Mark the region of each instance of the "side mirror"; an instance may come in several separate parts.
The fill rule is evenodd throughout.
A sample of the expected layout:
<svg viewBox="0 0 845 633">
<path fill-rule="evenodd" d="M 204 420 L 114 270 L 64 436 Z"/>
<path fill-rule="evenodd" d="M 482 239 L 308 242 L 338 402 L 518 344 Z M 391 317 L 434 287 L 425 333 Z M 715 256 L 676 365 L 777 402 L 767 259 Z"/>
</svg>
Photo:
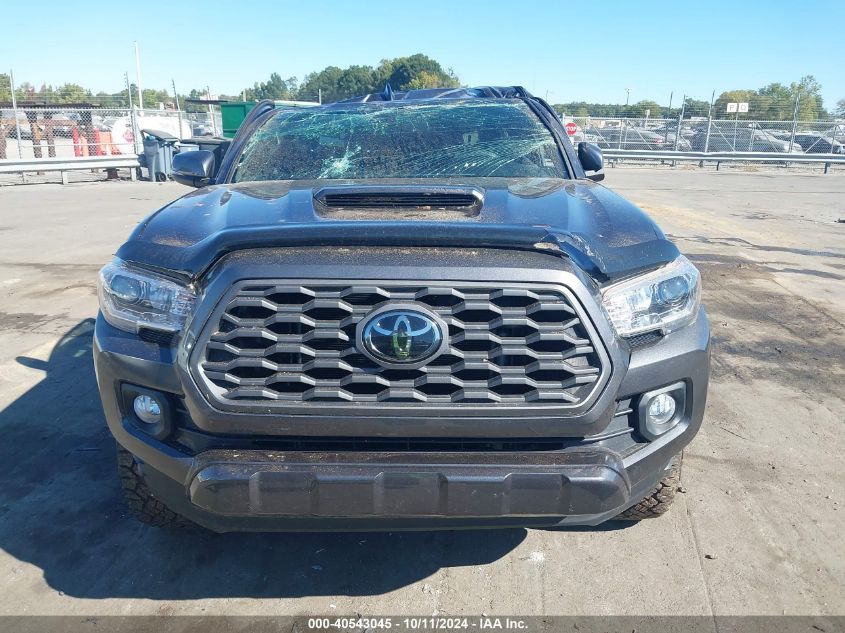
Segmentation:
<svg viewBox="0 0 845 633">
<path fill-rule="evenodd" d="M 214 173 L 215 160 L 213 152 L 206 150 L 194 150 L 177 153 L 173 156 L 172 167 L 172 176 L 175 181 L 185 185 L 198 188 L 203 187 L 211 183 Z"/>
<path fill-rule="evenodd" d="M 601 170 L 603 166 L 603 157 L 601 149 L 597 145 L 586 142 L 580 142 L 578 145 L 578 157 L 583 169 L 587 172 L 597 172 Z M 594 174 L 586 176 L 591 180 L 598 182 L 604 179 L 604 173 Z"/>
</svg>

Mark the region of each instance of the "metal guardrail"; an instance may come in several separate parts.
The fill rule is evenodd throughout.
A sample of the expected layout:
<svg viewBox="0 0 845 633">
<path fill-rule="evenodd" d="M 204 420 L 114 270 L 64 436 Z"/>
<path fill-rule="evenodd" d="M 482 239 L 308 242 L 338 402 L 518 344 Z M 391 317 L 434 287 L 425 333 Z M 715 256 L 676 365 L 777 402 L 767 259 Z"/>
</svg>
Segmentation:
<svg viewBox="0 0 845 633">
<path fill-rule="evenodd" d="M 63 158 L 11 159 L 0 160 L 0 173 L 53 172 L 57 171 L 61 173 L 62 184 L 68 184 L 67 172 L 75 170 L 96 169 L 109 169 L 126 168 L 130 169 L 130 180 L 136 180 L 136 168 L 140 167 L 139 158 L 134 155 L 115 155 L 113 156 L 92 156 L 81 158 Z"/>
<path fill-rule="evenodd" d="M 592 117 L 564 117 L 563 121 L 575 126 L 572 142 L 584 140 L 598 144 L 603 149 L 650 151 L 702 151 L 710 153 L 743 152 L 766 153 L 790 153 L 796 148 L 808 153 L 839 153 L 845 151 L 845 120 L 771 120 L 749 119 L 744 116 L 727 119 L 713 118 L 665 118 L 631 117 L 604 118 Z"/>
<path fill-rule="evenodd" d="M 808 154 L 781 152 L 714 152 L 680 151 L 631 150 L 615 149 L 602 149 L 603 156 L 607 159 L 639 159 L 668 161 L 721 162 L 803 163 L 838 164 L 845 164 L 845 154 Z"/>
<path fill-rule="evenodd" d="M 832 164 L 845 164 L 845 154 L 805 154 L 778 152 L 717 152 L 630 150 L 614 149 L 602 149 L 605 158 L 610 160 L 623 159 L 671 161 L 716 162 L 804 163 L 824 164 L 826 168 Z M 60 171 L 62 184 L 68 184 L 66 172 L 75 170 L 130 168 L 130 179 L 136 180 L 136 168 L 141 167 L 136 155 L 115 155 L 113 156 L 93 156 L 77 158 L 64 158 L 10 159 L 0 160 L 0 173 L 53 172 Z"/>
</svg>

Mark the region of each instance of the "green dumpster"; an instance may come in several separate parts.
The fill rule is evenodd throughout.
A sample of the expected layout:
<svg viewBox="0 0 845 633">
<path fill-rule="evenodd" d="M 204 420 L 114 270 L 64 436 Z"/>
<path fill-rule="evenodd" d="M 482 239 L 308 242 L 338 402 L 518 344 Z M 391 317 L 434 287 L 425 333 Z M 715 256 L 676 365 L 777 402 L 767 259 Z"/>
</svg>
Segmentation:
<svg viewBox="0 0 845 633">
<path fill-rule="evenodd" d="M 233 138 L 242 122 L 250 111 L 255 107 L 256 102 L 221 102 L 220 105 L 222 120 L 223 136 L 227 138 Z"/>
<path fill-rule="evenodd" d="M 249 102 L 220 101 L 219 104 L 221 110 L 223 137 L 228 138 L 233 138 L 237 132 L 240 125 L 252 109 L 256 106 L 257 102 L 253 101 Z M 314 102 L 278 100 L 274 102 L 277 108 L 296 107 L 313 107 L 320 104 Z"/>
</svg>

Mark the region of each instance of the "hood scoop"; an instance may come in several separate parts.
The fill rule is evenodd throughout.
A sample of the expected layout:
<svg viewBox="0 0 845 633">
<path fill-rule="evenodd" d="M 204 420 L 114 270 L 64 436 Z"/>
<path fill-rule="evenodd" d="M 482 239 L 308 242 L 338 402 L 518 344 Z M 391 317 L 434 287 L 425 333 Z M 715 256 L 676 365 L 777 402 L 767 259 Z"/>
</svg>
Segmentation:
<svg viewBox="0 0 845 633">
<path fill-rule="evenodd" d="M 477 215 L 483 205 L 484 197 L 483 191 L 475 187 L 453 186 L 348 186 L 326 187 L 319 190 L 314 195 L 319 211 L 333 215 L 337 212 L 347 211 L 362 213 L 373 212 L 377 215 L 399 219 L 410 212 L 417 219 L 424 218 L 426 213 L 432 212 L 438 220 L 443 219 L 443 213 L 453 212 L 462 217 Z"/>
</svg>

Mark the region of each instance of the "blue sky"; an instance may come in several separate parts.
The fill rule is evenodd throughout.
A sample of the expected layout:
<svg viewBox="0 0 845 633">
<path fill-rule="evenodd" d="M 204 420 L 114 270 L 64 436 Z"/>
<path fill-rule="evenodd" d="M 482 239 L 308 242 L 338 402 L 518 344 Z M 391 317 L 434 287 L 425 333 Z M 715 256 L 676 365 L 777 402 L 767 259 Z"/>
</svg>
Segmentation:
<svg viewBox="0 0 845 633">
<path fill-rule="evenodd" d="M 169 88 L 172 77 L 181 92 L 209 85 L 215 93 L 234 93 L 277 70 L 284 78 L 302 75 L 329 65 L 377 64 L 380 59 L 423 52 L 452 68 L 466 84 L 520 84 L 551 101 L 625 102 L 625 88 L 631 88 L 631 103 L 647 98 L 666 104 L 671 92 L 709 99 L 711 91 L 758 87 L 771 82 L 790 82 L 812 73 L 822 85 L 826 107 L 845 97 L 845 49 L 841 43 L 845 19 L 845 0 L 785 0 L 682 2 L 529 2 L 433 0 L 411 3 L 398 1 L 298 2 L 240 0 L 187 2 L 148 0 L 136 2 L 72 0 L 37 0 L 32 6 L 17 1 L 4 8 L 0 53 L 1 72 L 12 67 L 17 82 L 60 84 L 71 80 L 96 90 L 121 90 L 124 70 L 135 80 L 133 39 L 140 43 L 143 87 Z"/>
</svg>

